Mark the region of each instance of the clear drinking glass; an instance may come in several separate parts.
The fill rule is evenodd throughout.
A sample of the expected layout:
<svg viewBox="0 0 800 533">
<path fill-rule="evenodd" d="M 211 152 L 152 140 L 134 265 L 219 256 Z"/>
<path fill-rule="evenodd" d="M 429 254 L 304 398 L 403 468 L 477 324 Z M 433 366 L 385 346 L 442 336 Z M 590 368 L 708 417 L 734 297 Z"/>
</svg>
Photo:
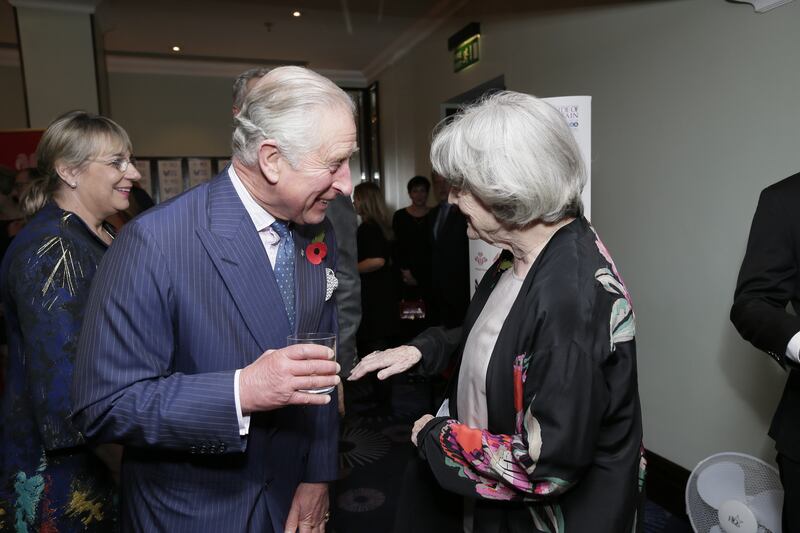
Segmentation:
<svg viewBox="0 0 800 533">
<path fill-rule="evenodd" d="M 325 346 L 331 348 L 333 355 L 332 360 L 336 362 L 336 334 L 332 333 L 321 333 L 316 332 L 312 333 L 299 333 L 287 336 L 287 345 L 302 344 L 316 344 Z M 335 386 L 314 389 L 301 390 L 301 392 L 316 394 L 324 394 L 329 393 L 334 390 Z"/>
</svg>

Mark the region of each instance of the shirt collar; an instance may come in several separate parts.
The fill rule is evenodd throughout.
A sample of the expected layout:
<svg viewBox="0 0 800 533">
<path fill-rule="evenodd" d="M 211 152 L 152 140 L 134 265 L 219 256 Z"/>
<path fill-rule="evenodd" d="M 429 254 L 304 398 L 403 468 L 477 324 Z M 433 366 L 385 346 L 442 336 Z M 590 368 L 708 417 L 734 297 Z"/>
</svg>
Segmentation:
<svg viewBox="0 0 800 533">
<path fill-rule="evenodd" d="M 234 187 L 247 212 L 254 224 L 257 231 L 260 232 L 270 227 L 275 220 L 275 218 L 256 202 L 244 185 L 234 169 L 233 163 L 228 167 L 228 173 Z"/>
</svg>

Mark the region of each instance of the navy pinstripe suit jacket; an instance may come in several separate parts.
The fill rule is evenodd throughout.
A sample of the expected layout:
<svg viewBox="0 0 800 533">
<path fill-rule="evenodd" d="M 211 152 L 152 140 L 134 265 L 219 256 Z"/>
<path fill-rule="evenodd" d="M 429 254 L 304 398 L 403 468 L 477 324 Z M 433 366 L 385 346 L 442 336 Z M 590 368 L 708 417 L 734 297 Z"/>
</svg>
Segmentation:
<svg viewBox="0 0 800 533">
<path fill-rule="evenodd" d="M 107 252 L 94 279 L 77 354 L 73 384 L 74 420 L 90 440 L 125 444 L 122 474 L 122 521 L 124 530 L 186 532 L 282 531 L 297 483 L 335 480 L 337 472 L 338 419 L 335 400 L 325 407 L 290 407 L 253 415 L 248 436 L 240 437 L 234 400 L 234 372 L 255 360 L 267 349 L 285 347 L 290 328 L 281 296 L 262 243 L 226 172 L 147 212 L 127 225 Z M 336 244 L 327 219 L 322 225 L 295 229 L 297 331 L 337 331 L 334 299 L 325 302 L 325 267 L 334 268 Z M 324 229 L 329 256 L 319 265 L 312 265 L 300 252 Z"/>
</svg>

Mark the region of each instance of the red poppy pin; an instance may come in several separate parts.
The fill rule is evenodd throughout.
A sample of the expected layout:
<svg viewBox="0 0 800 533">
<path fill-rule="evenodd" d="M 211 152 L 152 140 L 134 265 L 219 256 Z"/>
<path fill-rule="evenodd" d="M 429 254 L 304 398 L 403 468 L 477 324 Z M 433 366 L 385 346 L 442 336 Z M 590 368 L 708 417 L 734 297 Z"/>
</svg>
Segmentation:
<svg viewBox="0 0 800 533">
<path fill-rule="evenodd" d="M 324 242 L 325 233 L 323 231 L 317 235 L 305 249 L 305 255 L 309 262 L 314 265 L 319 265 L 327 255 L 327 246 Z"/>
</svg>

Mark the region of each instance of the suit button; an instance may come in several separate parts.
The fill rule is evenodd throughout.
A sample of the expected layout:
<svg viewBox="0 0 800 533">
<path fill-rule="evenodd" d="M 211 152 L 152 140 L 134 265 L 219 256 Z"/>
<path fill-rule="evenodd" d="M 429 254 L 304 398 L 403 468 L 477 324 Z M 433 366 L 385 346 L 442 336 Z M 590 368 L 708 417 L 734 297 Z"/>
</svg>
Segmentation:
<svg viewBox="0 0 800 533">
<path fill-rule="evenodd" d="M 192 445 L 190 448 L 190 454 L 195 454 L 197 453 L 197 449 L 195 445 Z"/>
<path fill-rule="evenodd" d="M 224 453 L 226 449 L 226 444 L 222 442 L 220 442 L 218 449 L 219 449 L 219 453 Z"/>
</svg>

